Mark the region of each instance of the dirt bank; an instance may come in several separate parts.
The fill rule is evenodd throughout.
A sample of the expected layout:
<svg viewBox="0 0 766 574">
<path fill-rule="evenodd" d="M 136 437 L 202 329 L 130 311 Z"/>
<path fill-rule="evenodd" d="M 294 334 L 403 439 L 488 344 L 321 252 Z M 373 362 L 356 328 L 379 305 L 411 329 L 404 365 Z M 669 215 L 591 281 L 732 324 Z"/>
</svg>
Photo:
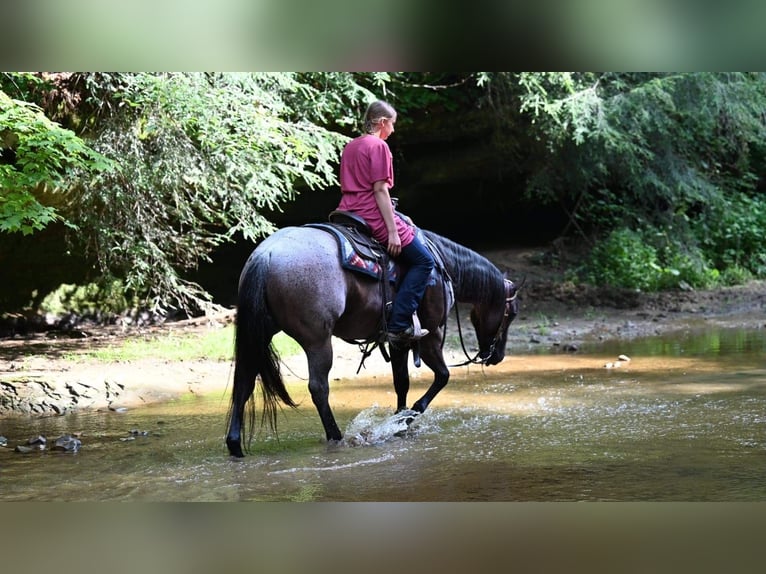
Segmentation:
<svg viewBox="0 0 766 574">
<path fill-rule="evenodd" d="M 747 285 L 708 291 L 684 291 L 644 294 L 621 290 L 576 286 L 564 280 L 566 262 L 551 263 L 542 249 L 509 249 L 484 253 L 516 282 L 525 277 L 520 314 L 509 330 L 508 353 L 520 354 L 535 346 L 547 346 L 554 352 L 575 353 L 583 341 L 635 338 L 707 324 L 759 328 L 766 326 L 766 282 L 753 282 Z M 114 345 L 130 338 L 170 331 L 189 332 L 220 328 L 233 320 L 234 312 L 217 316 L 137 329 L 102 327 L 89 329 L 78 338 L 63 336 L 54 339 L 44 334 L 0 340 L 0 415 L 49 416 L 85 408 L 118 410 L 189 393 L 224 391 L 231 380 L 231 363 L 227 361 L 174 361 L 147 359 L 126 362 L 106 363 L 82 356 L 83 352 L 99 345 Z M 332 379 L 355 377 L 362 356 L 354 346 L 336 340 Z M 463 360 L 454 313 L 450 315 L 446 351 L 450 363 Z M 304 356 L 286 357 L 283 372 L 288 381 L 307 378 Z M 364 375 L 387 377 L 389 367 L 376 352 L 365 363 Z M 476 350 L 467 315 L 467 309 L 462 309 L 461 318 L 468 351 Z M 417 376 L 428 376 L 424 368 Z"/>
</svg>

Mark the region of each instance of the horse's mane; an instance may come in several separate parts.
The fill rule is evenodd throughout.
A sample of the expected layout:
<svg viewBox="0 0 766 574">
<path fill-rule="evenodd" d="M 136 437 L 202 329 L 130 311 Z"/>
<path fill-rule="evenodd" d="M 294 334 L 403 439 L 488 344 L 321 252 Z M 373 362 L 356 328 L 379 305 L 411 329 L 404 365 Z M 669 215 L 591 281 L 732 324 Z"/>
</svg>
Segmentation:
<svg viewBox="0 0 766 574">
<path fill-rule="evenodd" d="M 477 304 L 484 303 L 493 304 L 498 297 L 504 297 L 503 274 L 493 263 L 483 256 L 470 249 L 431 231 L 422 230 L 425 235 L 437 248 L 452 279 L 456 297 L 458 301 L 472 302 Z"/>
</svg>

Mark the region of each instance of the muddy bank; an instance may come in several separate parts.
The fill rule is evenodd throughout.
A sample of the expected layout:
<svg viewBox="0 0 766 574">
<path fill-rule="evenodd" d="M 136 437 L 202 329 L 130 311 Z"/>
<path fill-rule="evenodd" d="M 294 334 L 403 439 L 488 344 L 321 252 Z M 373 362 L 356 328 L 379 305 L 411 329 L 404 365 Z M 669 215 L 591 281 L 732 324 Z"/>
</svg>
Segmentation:
<svg viewBox="0 0 766 574">
<path fill-rule="evenodd" d="M 46 361 L 35 356 L 20 369 L 0 367 L 0 416 L 18 415 L 33 416 L 55 416 L 79 409 L 99 409 L 119 412 L 145 404 L 174 398 L 187 393 L 201 393 L 225 387 L 230 365 L 217 362 L 166 362 L 149 360 L 115 364 L 70 364 L 64 359 Z"/>
<path fill-rule="evenodd" d="M 201 393 L 226 386 L 230 369 L 230 362 L 212 361 L 177 361 L 152 358 L 107 362 L 96 359 L 90 353 L 96 349 L 121 345 L 134 339 L 170 334 L 192 334 L 223 327 L 235 317 L 230 311 L 222 316 L 173 322 L 138 328 L 110 325 L 88 325 L 75 331 L 45 332 L 0 339 L 0 415 L 49 416 L 60 415 L 78 409 L 101 409 L 119 412 L 144 404 L 165 400 L 189 393 Z"/>
</svg>

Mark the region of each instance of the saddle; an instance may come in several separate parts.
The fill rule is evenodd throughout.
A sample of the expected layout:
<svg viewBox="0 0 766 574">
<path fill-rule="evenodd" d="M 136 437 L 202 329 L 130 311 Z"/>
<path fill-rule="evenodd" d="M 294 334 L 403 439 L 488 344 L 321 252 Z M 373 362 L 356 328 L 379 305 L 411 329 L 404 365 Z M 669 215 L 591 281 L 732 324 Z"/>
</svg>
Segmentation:
<svg viewBox="0 0 766 574">
<path fill-rule="evenodd" d="M 371 229 L 365 220 L 352 212 L 336 210 L 330 213 L 328 217 L 329 222 L 340 226 L 354 246 L 355 250 L 362 257 L 373 260 L 378 260 L 381 256 L 386 254 L 386 250 L 382 244 L 373 238 Z"/>
<path fill-rule="evenodd" d="M 328 223 L 309 223 L 304 226 L 317 228 L 326 231 L 335 237 L 339 245 L 341 266 L 349 270 L 359 272 L 380 280 L 386 279 L 392 283 L 396 282 L 399 276 L 398 268 L 394 260 L 388 256 L 387 250 L 382 244 L 372 237 L 371 230 L 365 220 L 352 212 L 336 210 L 329 214 Z M 435 265 L 431 281 L 435 282 L 438 276 L 444 277 L 451 288 L 451 281 L 438 248 L 418 230 L 421 239 L 434 257 Z"/>
<path fill-rule="evenodd" d="M 321 229 L 333 235 L 339 244 L 339 254 L 341 265 L 346 269 L 364 274 L 379 280 L 387 279 L 394 282 L 397 276 L 395 263 L 390 259 L 384 246 L 372 237 L 370 228 L 364 219 L 351 212 L 337 210 L 330 213 L 328 223 L 310 223 L 305 226 Z"/>
</svg>

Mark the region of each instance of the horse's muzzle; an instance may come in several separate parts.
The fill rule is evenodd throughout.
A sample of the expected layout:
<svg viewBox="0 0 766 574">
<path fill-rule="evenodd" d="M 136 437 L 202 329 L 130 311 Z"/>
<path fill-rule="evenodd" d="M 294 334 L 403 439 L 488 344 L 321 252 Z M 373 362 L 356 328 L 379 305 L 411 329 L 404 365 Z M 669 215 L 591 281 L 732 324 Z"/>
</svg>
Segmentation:
<svg viewBox="0 0 766 574">
<path fill-rule="evenodd" d="M 486 357 L 480 357 L 481 363 L 487 366 L 492 366 L 498 364 L 503 360 L 504 356 L 496 351 L 490 354 Z"/>
</svg>

